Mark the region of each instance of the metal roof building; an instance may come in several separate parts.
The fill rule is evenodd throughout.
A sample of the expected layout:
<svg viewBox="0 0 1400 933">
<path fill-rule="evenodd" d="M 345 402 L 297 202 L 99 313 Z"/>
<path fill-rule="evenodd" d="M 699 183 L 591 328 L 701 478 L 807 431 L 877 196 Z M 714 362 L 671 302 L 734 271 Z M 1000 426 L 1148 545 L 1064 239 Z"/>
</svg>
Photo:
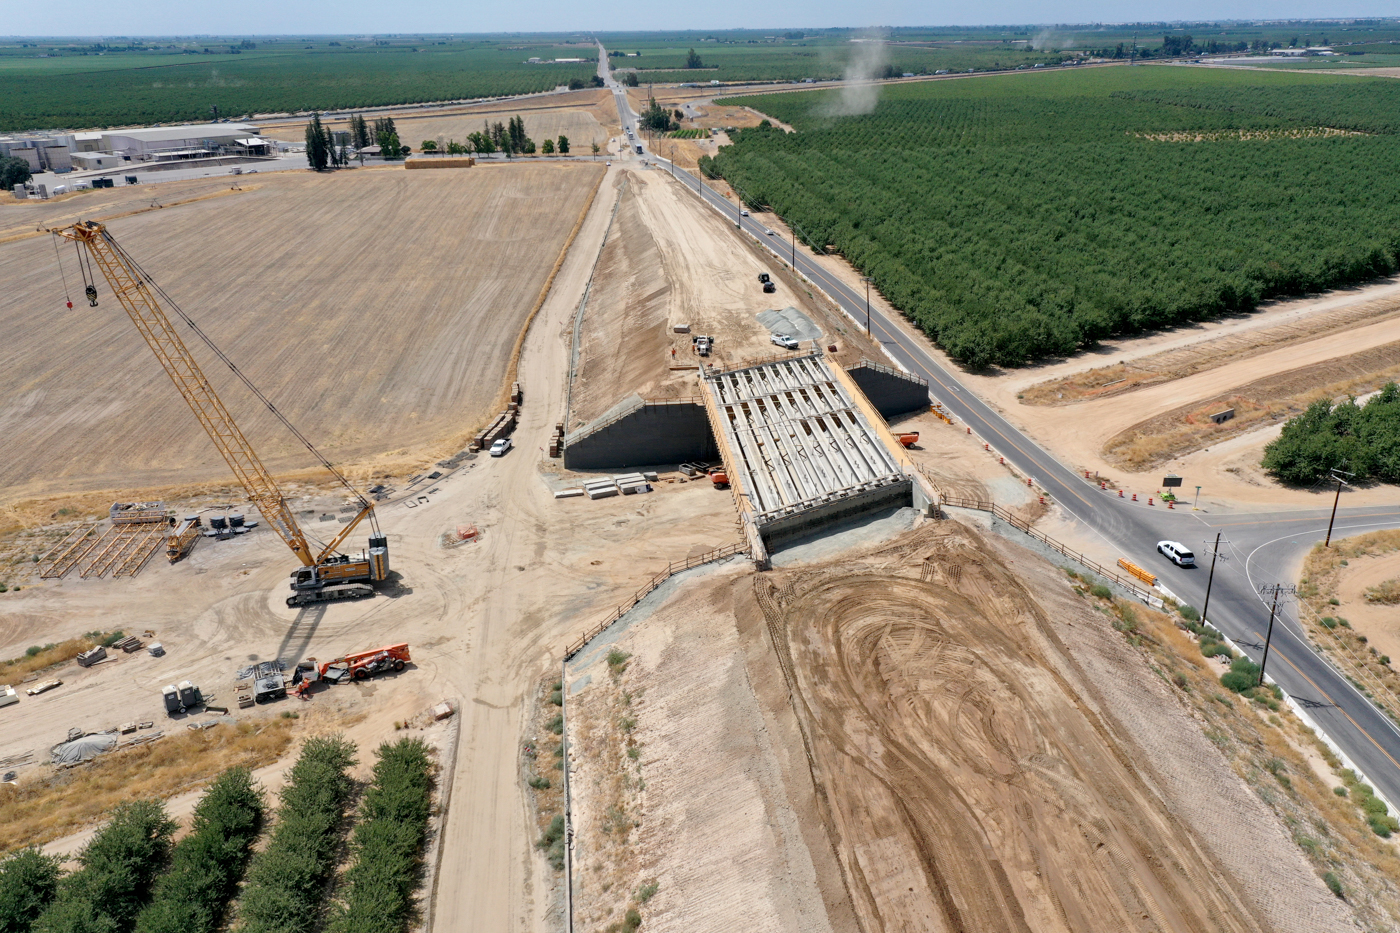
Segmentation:
<svg viewBox="0 0 1400 933">
<path fill-rule="evenodd" d="M 103 149 L 124 155 L 135 161 L 197 157 L 227 149 L 247 149 L 247 140 L 258 138 L 259 127 L 253 125 L 238 123 L 209 123 L 166 127 L 114 130 L 103 133 Z"/>
</svg>

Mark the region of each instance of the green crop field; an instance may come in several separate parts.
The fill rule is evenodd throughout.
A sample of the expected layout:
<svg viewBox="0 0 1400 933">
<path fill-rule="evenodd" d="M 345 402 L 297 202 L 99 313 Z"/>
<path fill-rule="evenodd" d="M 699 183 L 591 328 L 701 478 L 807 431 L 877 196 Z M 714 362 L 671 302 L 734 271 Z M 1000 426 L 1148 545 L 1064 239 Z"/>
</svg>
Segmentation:
<svg viewBox="0 0 1400 933">
<path fill-rule="evenodd" d="M 89 52 L 23 47 L 0 48 L 0 132 L 42 128 L 83 128 L 208 120 L 215 105 L 222 118 L 248 114 L 338 109 L 520 94 L 550 90 L 573 79 L 588 80 L 596 71 L 596 64 L 526 64 L 528 58 L 596 58 L 595 46 L 490 42 L 443 39 L 396 40 L 386 46 L 346 39 L 333 47 L 324 39 L 313 42 L 257 40 L 252 49 L 240 49 L 234 39 L 206 46 Z"/>
<path fill-rule="evenodd" d="M 956 358 L 973 367 L 1021 364 L 1041 357 L 1065 354 L 1106 337 L 1253 309 L 1261 300 L 1364 281 L 1400 269 L 1400 82 L 1383 78 L 1157 66 L 1068 70 L 889 86 L 872 114 L 841 117 L 837 90 L 745 97 L 740 101 L 796 127 L 795 135 L 764 127 L 744 131 L 703 168 L 729 179 L 750 204 L 767 205 L 796 224 L 799 236 L 816 246 L 832 246 L 874 279 L 880 291 Z"/>
<path fill-rule="evenodd" d="M 637 69 L 640 82 L 670 83 L 719 81 L 723 83 L 770 81 L 830 80 L 845 76 L 852 61 L 858 61 L 865 73 L 880 77 L 894 77 L 905 73 L 932 74 L 938 71 L 998 70 L 1060 62 L 1064 57 L 1060 52 L 1037 51 L 1006 45 L 940 47 L 887 43 L 855 43 L 848 39 L 753 45 L 724 45 L 664 46 L 636 49 L 623 45 L 618 52 L 641 51 L 637 58 L 610 54 L 610 64 L 618 70 Z M 685 66 L 689 49 L 694 47 L 703 67 L 688 70 Z"/>
</svg>

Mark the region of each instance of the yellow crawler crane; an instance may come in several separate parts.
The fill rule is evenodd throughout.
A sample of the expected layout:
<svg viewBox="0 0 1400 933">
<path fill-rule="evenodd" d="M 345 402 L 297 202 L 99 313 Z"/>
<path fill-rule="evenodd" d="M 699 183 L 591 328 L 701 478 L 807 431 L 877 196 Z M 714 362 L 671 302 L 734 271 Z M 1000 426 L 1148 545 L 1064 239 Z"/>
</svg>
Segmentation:
<svg viewBox="0 0 1400 933">
<path fill-rule="evenodd" d="M 104 224 L 92 221 L 82 221 L 53 232 L 77 244 L 89 305 L 97 307 L 97 291 L 91 266 L 95 265 L 263 517 L 304 565 L 293 573 L 287 606 L 373 595 L 372 583 L 382 582 L 389 574 L 387 539 L 378 529 L 373 503 L 357 490 L 290 422 L 116 242 Z M 360 503 L 360 511 L 330 543 L 315 550 L 299 526 L 278 485 L 235 422 L 157 300 L 158 294 L 180 318 L 311 452 Z M 337 550 L 353 530 L 368 517 L 373 528 L 366 551 L 352 558 Z"/>
</svg>

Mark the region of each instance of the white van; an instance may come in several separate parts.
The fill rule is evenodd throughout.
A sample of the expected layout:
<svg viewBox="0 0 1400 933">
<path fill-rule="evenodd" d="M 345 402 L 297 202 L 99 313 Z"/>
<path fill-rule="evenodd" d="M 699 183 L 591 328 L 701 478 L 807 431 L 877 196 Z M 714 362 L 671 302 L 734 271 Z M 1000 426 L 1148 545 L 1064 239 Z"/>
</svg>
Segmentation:
<svg viewBox="0 0 1400 933">
<path fill-rule="evenodd" d="M 1195 566 L 1194 554 L 1184 545 L 1178 542 L 1167 540 L 1158 542 L 1157 551 L 1181 567 Z"/>
</svg>

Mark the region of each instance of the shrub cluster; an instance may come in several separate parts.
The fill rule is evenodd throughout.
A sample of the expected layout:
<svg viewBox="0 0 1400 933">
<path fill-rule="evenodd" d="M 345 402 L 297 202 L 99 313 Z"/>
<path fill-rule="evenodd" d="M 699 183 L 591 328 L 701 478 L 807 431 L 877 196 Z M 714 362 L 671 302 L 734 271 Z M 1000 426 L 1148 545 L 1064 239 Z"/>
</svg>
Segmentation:
<svg viewBox="0 0 1400 933">
<path fill-rule="evenodd" d="M 331 933 L 391 933 L 404 930 L 412 914 L 412 896 L 418 880 L 428 823 L 431 813 L 432 765 L 427 746 L 417 738 L 406 738 L 379 746 L 372 785 L 365 794 L 352 842 L 353 862 L 345 876 L 345 892 L 330 926 Z"/>
<path fill-rule="evenodd" d="M 1302 414 L 1286 423 L 1279 438 L 1266 446 L 1263 467 L 1285 482 L 1304 484 L 1327 478 L 1332 467 L 1355 473 L 1357 479 L 1373 478 L 1387 483 L 1400 483 L 1400 386 L 1391 381 L 1361 407 L 1351 398 L 1333 406 L 1331 399 L 1317 400 Z"/>
<path fill-rule="evenodd" d="M 337 832 L 353 787 L 347 771 L 355 762 L 355 745 L 339 736 L 308 739 L 289 775 L 289 782 L 280 795 L 279 821 L 267 849 L 254 857 L 240 904 L 239 915 L 244 933 L 305 933 L 317 926 L 320 906 L 336 862 Z"/>
<path fill-rule="evenodd" d="M 1374 832 L 1383 838 L 1389 838 L 1392 834 L 1400 832 L 1400 821 L 1390 814 L 1386 803 L 1375 796 L 1373 788 L 1361 782 L 1355 772 L 1350 769 L 1342 769 L 1340 773 L 1345 785 L 1347 794 L 1362 812 L 1363 817 Z"/>
<path fill-rule="evenodd" d="M 190 833 L 173 849 L 171 869 L 157 881 L 151 903 L 139 914 L 135 933 L 211 933 L 218 928 L 228 902 L 234 894 L 259 831 L 265 807 L 262 793 L 254 784 L 249 768 L 230 768 L 213 782 L 195 809 Z"/>
<path fill-rule="evenodd" d="M 53 899 L 57 891 L 60 873 L 60 858 L 45 855 L 35 848 L 27 848 L 10 856 L 0 863 L 0 933 L 28 933 L 34 921 Z"/>
<path fill-rule="evenodd" d="M 150 894 L 154 880 L 167 863 L 176 824 L 169 819 L 162 805 L 153 799 L 120 804 L 115 808 L 111 821 L 98 832 L 79 857 L 80 869 L 59 881 L 56 898 L 31 926 L 34 933 L 80 933 L 130 930 Z"/>
</svg>

